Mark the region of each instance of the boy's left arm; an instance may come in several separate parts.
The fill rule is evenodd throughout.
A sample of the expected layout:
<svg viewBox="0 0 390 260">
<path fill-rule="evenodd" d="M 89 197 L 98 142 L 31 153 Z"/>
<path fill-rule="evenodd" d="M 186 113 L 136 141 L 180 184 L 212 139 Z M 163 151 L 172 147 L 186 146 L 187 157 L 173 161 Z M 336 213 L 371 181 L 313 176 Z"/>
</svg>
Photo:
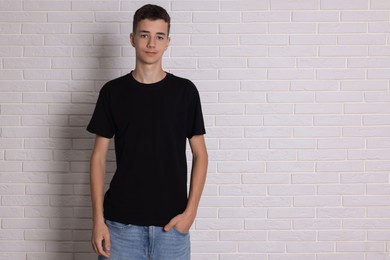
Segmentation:
<svg viewBox="0 0 390 260">
<path fill-rule="evenodd" d="M 178 215 L 171 220 L 164 228 L 165 231 L 169 231 L 174 226 L 178 231 L 183 232 L 188 232 L 195 219 L 197 211 L 201 196 L 205 183 L 207 171 L 208 161 L 208 156 L 204 136 L 202 135 L 194 135 L 189 141 L 193 157 L 191 174 L 190 187 L 188 201 L 186 209 L 183 213 Z"/>
</svg>

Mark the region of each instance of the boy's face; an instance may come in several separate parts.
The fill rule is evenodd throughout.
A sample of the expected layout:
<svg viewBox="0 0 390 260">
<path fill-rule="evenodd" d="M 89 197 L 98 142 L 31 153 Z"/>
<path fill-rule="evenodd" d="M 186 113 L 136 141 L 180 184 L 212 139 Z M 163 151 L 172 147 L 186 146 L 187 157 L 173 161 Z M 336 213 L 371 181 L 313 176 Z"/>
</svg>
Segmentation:
<svg viewBox="0 0 390 260">
<path fill-rule="evenodd" d="M 166 49 L 169 45 L 170 39 L 168 35 L 168 23 L 161 19 L 155 20 L 144 19 L 139 22 L 135 32 L 131 33 L 130 37 L 131 43 L 135 48 L 137 61 L 141 62 L 145 64 L 155 64 L 160 62 L 163 55 Z"/>
</svg>

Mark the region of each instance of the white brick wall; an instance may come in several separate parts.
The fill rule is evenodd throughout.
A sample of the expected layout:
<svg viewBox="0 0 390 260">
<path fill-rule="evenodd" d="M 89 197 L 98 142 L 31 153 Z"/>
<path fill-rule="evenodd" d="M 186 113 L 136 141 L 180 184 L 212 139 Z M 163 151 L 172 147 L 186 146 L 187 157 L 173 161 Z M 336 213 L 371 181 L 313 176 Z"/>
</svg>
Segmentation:
<svg viewBox="0 0 390 260">
<path fill-rule="evenodd" d="M 207 129 L 207 142 L 210 158 L 209 174 L 198 216 L 192 231 L 193 260 L 390 260 L 390 102 L 390 10 L 390 0 L 222 0 L 152 1 L 170 10 L 173 19 L 171 46 L 166 54 L 164 65 L 166 70 L 193 80 L 200 90 Z M 147 1 L 114 0 L 84 1 L 1 0 L 0 8 L 0 259 L 25 260 L 81 260 L 96 259 L 90 245 L 91 214 L 88 181 L 88 162 L 94 138 L 85 131 L 100 88 L 105 81 L 127 73 L 134 65 L 134 52 L 128 42 L 133 12 Z M 115 166 L 113 149 L 109 155 L 108 171 L 112 174 Z"/>
</svg>

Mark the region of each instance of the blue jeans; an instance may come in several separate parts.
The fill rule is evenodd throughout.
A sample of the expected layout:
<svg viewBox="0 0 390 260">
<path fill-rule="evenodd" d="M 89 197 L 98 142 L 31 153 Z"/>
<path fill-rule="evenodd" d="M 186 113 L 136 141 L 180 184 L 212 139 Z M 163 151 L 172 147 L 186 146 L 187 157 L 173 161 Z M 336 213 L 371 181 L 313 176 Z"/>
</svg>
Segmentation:
<svg viewBox="0 0 390 260">
<path fill-rule="evenodd" d="M 173 228 L 169 231 L 165 232 L 162 227 L 154 226 L 144 226 L 128 225 L 108 220 L 105 221 L 109 229 L 111 246 L 110 250 L 111 254 L 110 258 L 99 256 L 98 260 L 182 260 L 190 260 L 190 238 L 189 233 L 182 233 Z"/>
</svg>

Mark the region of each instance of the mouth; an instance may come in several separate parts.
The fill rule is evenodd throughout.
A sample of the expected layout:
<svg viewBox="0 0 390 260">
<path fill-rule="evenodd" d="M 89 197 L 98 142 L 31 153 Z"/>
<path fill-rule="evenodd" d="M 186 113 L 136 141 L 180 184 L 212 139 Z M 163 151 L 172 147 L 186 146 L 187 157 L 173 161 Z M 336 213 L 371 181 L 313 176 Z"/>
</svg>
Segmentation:
<svg viewBox="0 0 390 260">
<path fill-rule="evenodd" d="M 153 52 L 147 51 L 145 53 L 150 56 L 153 56 L 157 54 L 157 52 Z"/>
</svg>

